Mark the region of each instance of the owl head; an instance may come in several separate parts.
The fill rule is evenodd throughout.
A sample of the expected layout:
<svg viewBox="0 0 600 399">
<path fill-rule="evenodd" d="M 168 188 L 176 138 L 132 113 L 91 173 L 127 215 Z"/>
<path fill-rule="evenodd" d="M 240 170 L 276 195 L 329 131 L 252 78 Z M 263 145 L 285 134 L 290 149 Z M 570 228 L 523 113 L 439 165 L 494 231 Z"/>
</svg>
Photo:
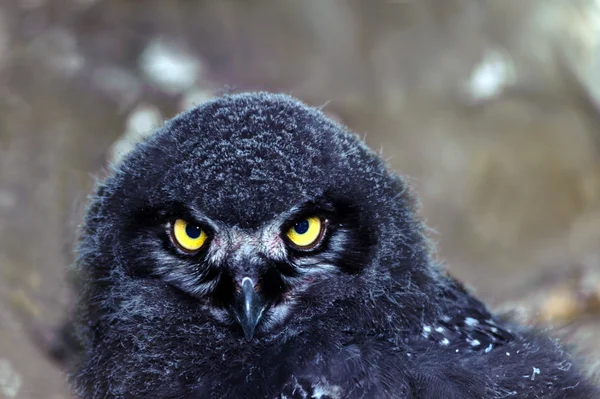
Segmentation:
<svg viewBox="0 0 600 399">
<path fill-rule="evenodd" d="M 85 314 L 88 325 L 117 323 L 121 320 L 151 320 L 154 328 L 197 324 L 240 340 L 262 340 L 294 325 L 294 321 L 330 315 L 352 318 L 353 305 L 390 297 L 400 292 L 407 298 L 405 305 L 417 310 L 423 301 L 426 282 L 434 277 L 429 265 L 429 244 L 423 235 L 423 226 L 415 216 L 415 204 L 405 182 L 388 170 L 384 162 L 354 135 L 319 111 L 287 96 L 264 93 L 247 93 L 220 97 L 173 118 L 114 167 L 114 172 L 101 184 L 92 200 L 82 232 L 78 263 L 84 282 Z"/>
</svg>

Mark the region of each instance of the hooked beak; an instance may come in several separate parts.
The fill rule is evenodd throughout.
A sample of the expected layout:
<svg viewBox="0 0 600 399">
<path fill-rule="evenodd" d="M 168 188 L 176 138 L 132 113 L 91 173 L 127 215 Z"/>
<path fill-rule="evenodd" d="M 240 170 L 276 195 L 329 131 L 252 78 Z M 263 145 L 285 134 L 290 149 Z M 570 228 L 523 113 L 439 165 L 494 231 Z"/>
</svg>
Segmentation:
<svg viewBox="0 0 600 399">
<path fill-rule="evenodd" d="M 262 316 L 266 306 L 266 302 L 262 296 L 255 291 L 253 282 L 250 278 L 246 277 L 242 280 L 241 291 L 238 296 L 232 309 L 233 312 L 244 332 L 245 338 L 249 341 L 253 338 L 256 327 Z"/>
</svg>

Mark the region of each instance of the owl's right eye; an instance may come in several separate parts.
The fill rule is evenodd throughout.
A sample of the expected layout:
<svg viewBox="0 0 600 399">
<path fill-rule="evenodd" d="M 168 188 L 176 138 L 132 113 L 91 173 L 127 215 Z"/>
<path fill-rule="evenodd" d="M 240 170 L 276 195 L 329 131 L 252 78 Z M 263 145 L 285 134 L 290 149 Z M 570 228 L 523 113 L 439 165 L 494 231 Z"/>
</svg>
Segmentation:
<svg viewBox="0 0 600 399">
<path fill-rule="evenodd" d="M 206 243 L 208 236 L 205 230 L 200 226 L 196 224 L 188 222 L 183 219 L 176 219 L 174 223 L 171 226 L 171 237 L 174 243 L 182 250 L 189 253 L 194 253 L 200 250 Z"/>
</svg>

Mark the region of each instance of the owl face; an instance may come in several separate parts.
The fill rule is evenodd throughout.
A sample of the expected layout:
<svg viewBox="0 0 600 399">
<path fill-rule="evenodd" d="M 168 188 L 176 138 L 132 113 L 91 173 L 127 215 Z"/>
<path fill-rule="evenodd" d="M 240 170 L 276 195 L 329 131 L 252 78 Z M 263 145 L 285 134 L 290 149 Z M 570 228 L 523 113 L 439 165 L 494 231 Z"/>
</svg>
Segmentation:
<svg viewBox="0 0 600 399">
<path fill-rule="evenodd" d="M 295 300 L 318 279 L 333 279 L 340 273 L 352 273 L 355 266 L 347 263 L 346 254 L 361 247 L 359 251 L 364 255 L 368 254 L 370 239 L 367 232 L 354 222 L 352 211 L 324 197 L 297 205 L 290 205 L 290 209 L 278 216 L 267 220 L 253 228 L 243 228 L 208 217 L 201 210 L 194 207 L 186 207 L 171 211 L 158 219 L 167 220 L 163 225 L 163 231 L 156 230 L 153 242 L 150 237 L 145 237 L 145 242 L 135 245 L 153 245 L 146 253 L 152 258 L 142 260 L 151 267 L 152 274 L 202 302 L 214 318 L 223 323 L 233 320 L 242 328 L 246 338 L 251 339 L 259 322 L 262 330 L 267 330 L 284 321 L 293 307 Z M 352 260 L 358 261 L 356 254 Z"/>
<path fill-rule="evenodd" d="M 306 303 L 327 308 L 337 299 L 355 293 L 359 284 L 355 277 L 376 271 L 382 276 L 389 272 L 379 266 L 381 254 L 394 253 L 411 258 L 420 254 L 421 237 L 410 237 L 415 228 L 402 228 L 401 223 L 412 223 L 406 211 L 405 187 L 362 142 L 316 110 L 307 107 L 286 96 L 263 94 L 242 94 L 219 99 L 183 114 L 168 123 L 129 155 L 100 189 L 89 211 L 81 247 L 81 264 L 96 265 L 90 273 L 100 280 L 104 274 L 123 273 L 125 281 L 157 284 L 177 293 L 164 301 L 185 300 L 186 306 L 211 317 L 215 324 L 249 340 L 282 327 L 290 317 L 306 310 Z M 182 312 L 182 318 L 190 319 L 190 314 Z"/>
</svg>

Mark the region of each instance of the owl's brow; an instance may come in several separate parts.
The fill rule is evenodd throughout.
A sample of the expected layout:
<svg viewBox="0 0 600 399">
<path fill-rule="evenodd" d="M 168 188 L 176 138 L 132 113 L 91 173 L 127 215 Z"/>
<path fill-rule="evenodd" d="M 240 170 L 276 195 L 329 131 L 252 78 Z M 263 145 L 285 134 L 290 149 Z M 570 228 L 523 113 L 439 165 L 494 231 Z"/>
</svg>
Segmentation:
<svg viewBox="0 0 600 399">
<path fill-rule="evenodd" d="M 327 198 L 325 194 L 321 194 L 312 199 L 308 199 L 291 207 L 288 211 L 284 212 L 268 224 L 278 223 L 279 226 L 285 228 L 287 224 L 302 216 L 312 216 L 313 214 L 324 213 L 328 213 L 334 211 L 334 205 L 332 201 Z"/>
<path fill-rule="evenodd" d="M 211 228 L 217 233 L 221 228 L 220 224 L 212 219 L 201 210 L 195 207 L 188 207 L 190 215 L 195 221 L 206 225 Z"/>
</svg>

